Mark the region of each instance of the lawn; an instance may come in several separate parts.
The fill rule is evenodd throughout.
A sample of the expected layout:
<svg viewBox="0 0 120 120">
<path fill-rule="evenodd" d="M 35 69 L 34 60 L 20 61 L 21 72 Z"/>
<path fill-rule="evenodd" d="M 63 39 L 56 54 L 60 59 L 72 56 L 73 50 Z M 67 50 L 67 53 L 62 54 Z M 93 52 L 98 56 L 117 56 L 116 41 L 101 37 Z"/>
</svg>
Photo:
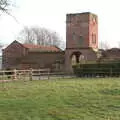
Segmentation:
<svg viewBox="0 0 120 120">
<path fill-rule="evenodd" d="M 120 78 L 93 78 L 89 79 L 85 78 L 77 78 L 73 79 L 61 79 L 51 80 L 29 81 L 20 81 L 5 83 L 4 84 L 0 83 L 0 120 L 120 120 Z"/>
</svg>

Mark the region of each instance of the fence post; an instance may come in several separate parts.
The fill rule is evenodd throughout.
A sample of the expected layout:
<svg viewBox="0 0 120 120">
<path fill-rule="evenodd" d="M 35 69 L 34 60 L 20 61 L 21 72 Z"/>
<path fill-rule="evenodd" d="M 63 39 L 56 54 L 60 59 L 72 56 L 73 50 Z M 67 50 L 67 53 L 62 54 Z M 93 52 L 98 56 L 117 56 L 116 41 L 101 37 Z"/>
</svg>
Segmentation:
<svg viewBox="0 0 120 120">
<path fill-rule="evenodd" d="M 16 80 L 17 78 L 17 70 L 15 68 L 13 71 L 13 80 Z"/>
<path fill-rule="evenodd" d="M 3 71 L 3 74 L 1 82 L 2 88 L 3 90 L 5 88 L 4 84 L 5 76 L 5 71 Z"/>
<path fill-rule="evenodd" d="M 48 68 L 48 81 L 50 78 L 50 70 Z"/>
<path fill-rule="evenodd" d="M 112 77 L 112 67 L 110 70 L 110 77 Z"/>
<path fill-rule="evenodd" d="M 5 71 L 3 69 L 3 73 L 2 80 L 4 80 L 6 76 L 5 75 Z"/>
<path fill-rule="evenodd" d="M 66 77 L 65 76 L 64 77 L 65 73 L 61 73 L 63 74 L 62 77 L 62 78 Z"/>
<path fill-rule="evenodd" d="M 41 80 L 41 76 L 40 69 L 39 70 L 39 80 Z"/>
<path fill-rule="evenodd" d="M 33 70 L 34 69 L 30 68 L 29 75 L 29 80 L 32 81 L 32 78 Z"/>
</svg>

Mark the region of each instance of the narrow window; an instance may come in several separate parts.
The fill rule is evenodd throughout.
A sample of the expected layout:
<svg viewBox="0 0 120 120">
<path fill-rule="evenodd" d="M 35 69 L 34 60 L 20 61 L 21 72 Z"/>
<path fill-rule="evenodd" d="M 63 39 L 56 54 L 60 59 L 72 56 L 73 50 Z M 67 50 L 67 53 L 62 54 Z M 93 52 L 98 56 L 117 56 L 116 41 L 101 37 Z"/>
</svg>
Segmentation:
<svg viewBox="0 0 120 120">
<path fill-rule="evenodd" d="M 72 38 L 75 42 L 76 38 L 76 34 L 74 32 L 72 35 Z"/>
<path fill-rule="evenodd" d="M 83 44 L 83 39 L 84 41 L 83 37 L 84 36 L 79 36 L 79 44 Z"/>
<path fill-rule="evenodd" d="M 92 43 L 95 44 L 96 44 L 96 34 L 92 34 Z"/>
</svg>

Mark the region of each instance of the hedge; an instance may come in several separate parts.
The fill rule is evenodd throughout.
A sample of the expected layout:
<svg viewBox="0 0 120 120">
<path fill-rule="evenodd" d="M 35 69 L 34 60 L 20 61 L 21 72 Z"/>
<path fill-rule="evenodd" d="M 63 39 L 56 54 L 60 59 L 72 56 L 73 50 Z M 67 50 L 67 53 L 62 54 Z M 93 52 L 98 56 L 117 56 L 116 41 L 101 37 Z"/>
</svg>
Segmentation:
<svg viewBox="0 0 120 120">
<path fill-rule="evenodd" d="M 118 62 L 113 62 L 103 63 L 99 63 L 85 64 L 78 64 L 73 66 L 73 70 L 76 75 L 79 76 L 89 75 L 87 76 L 91 75 L 96 75 L 94 76 L 99 75 L 99 76 L 103 75 L 101 76 L 106 75 L 111 76 L 120 75 L 120 61 Z"/>
</svg>

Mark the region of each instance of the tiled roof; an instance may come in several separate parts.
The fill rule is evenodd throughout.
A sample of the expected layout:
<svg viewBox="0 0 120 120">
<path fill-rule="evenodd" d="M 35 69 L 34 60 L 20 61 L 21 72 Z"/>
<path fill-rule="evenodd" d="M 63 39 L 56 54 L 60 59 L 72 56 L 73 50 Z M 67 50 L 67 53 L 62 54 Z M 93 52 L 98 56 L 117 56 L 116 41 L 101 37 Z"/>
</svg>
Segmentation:
<svg viewBox="0 0 120 120">
<path fill-rule="evenodd" d="M 27 44 L 23 44 L 24 47 L 30 49 L 34 50 L 38 49 L 42 51 L 46 51 L 57 52 L 61 51 L 61 49 L 56 47 L 57 46 L 47 46 L 39 45 Z"/>
<path fill-rule="evenodd" d="M 112 58 L 113 59 L 118 59 L 119 58 L 120 60 L 120 49 L 118 48 L 113 48 L 105 50 L 100 50 L 102 55 L 105 59 L 107 58 L 108 59 Z"/>
</svg>

